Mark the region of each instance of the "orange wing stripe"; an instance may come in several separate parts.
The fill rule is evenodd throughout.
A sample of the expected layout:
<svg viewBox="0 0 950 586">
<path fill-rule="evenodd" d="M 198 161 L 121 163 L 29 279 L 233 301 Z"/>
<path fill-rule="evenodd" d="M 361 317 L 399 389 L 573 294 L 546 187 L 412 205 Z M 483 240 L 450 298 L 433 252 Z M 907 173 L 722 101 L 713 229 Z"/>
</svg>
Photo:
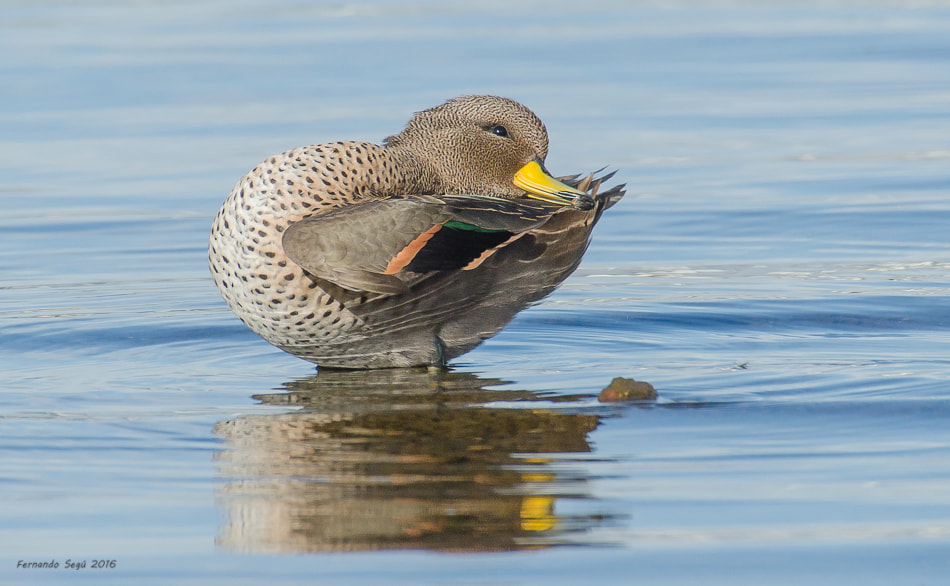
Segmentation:
<svg viewBox="0 0 950 586">
<path fill-rule="evenodd" d="M 390 275 L 398 272 L 408 265 L 429 239 L 430 240 L 442 227 L 444 223 L 437 224 L 421 234 L 400 251 L 396 256 L 394 256 L 385 269 L 384 274 Z"/>
<path fill-rule="evenodd" d="M 478 257 L 469 262 L 462 270 L 472 270 L 478 267 L 494 253 L 522 237 L 522 236 L 528 232 L 522 232 L 513 236 L 495 247 L 486 250 Z"/>
</svg>

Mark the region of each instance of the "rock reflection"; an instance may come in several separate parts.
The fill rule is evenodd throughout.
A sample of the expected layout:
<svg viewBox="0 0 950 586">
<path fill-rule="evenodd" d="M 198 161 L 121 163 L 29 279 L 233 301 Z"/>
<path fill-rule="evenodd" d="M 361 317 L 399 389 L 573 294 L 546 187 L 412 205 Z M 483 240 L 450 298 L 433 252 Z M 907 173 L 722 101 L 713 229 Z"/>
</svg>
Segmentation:
<svg viewBox="0 0 950 586">
<path fill-rule="evenodd" d="M 228 439 L 231 448 L 218 454 L 218 470 L 225 479 L 217 492 L 218 503 L 228 514 L 217 541 L 220 546 L 239 551 L 270 552 L 302 552 L 410 548 L 456 551 L 493 551 L 538 547 L 569 542 L 572 536 L 604 521 L 599 515 L 560 515 L 555 504 L 566 498 L 585 498 L 585 477 L 570 470 L 570 453 L 591 452 L 586 435 L 598 426 L 599 416 L 552 408 L 532 392 L 486 389 L 503 381 L 481 379 L 467 372 L 432 375 L 425 370 L 327 372 L 285 385 L 288 392 L 256 396 L 265 404 L 302 406 L 297 412 L 247 416 L 219 423 L 214 431 Z"/>
</svg>

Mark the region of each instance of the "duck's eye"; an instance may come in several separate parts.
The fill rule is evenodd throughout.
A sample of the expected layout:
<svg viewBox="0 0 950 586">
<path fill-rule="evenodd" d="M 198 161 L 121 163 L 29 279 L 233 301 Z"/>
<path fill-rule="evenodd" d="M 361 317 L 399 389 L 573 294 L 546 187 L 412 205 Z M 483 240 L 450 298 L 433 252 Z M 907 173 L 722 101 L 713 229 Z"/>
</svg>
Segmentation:
<svg viewBox="0 0 950 586">
<path fill-rule="evenodd" d="M 504 126 L 500 125 L 495 125 L 490 128 L 492 133 L 500 137 L 507 138 L 509 135 L 507 130 Z"/>
</svg>

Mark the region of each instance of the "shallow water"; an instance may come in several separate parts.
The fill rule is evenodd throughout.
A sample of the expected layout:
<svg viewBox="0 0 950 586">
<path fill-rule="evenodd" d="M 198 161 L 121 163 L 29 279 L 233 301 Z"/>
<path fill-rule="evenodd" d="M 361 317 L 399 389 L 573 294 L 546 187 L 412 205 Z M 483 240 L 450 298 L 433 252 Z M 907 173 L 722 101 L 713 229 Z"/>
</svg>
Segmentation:
<svg viewBox="0 0 950 586">
<path fill-rule="evenodd" d="M 0 154 L 0 388 L 0 541 L 2 582 L 250 582 L 572 584 L 593 579 L 607 583 L 938 584 L 950 569 L 950 337 L 950 145 L 950 5 L 943 2 L 707 2 L 482 3 L 448 7 L 434 2 L 321 5 L 211 1 L 194 3 L 5 3 L 0 29 Z M 436 379 L 422 372 L 324 373 L 259 341 L 227 310 L 206 273 L 206 237 L 211 218 L 236 180 L 263 157 L 297 145 L 347 138 L 378 141 L 399 129 L 411 113 L 457 94 L 505 94 L 527 103 L 546 121 L 553 145 L 547 166 L 559 174 L 615 167 L 629 194 L 604 217 L 581 268 L 558 290 Z M 616 375 L 649 381 L 660 393 L 656 402 L 602 404 L 596 395 Z M 116 559 L 116 569 L 66 571 L 66 560 Z M 17 561 L 59 561 L 59 570 L 16 570 Z"/>
</svg>

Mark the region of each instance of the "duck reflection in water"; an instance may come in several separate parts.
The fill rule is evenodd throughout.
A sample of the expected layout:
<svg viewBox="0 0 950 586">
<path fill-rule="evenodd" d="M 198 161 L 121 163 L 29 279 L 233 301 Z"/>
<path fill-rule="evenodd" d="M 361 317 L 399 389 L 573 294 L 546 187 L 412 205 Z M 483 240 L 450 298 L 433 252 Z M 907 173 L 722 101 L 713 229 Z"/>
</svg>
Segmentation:
<svg viewBox="0 0 950 586">
<path fill-rule="evenodd" d="M 543 397 L 527 391 L 492 390 L 503 381 L 482 379 L 471 373 L 447 372 L 435 375 L 425 369 L 392 369 L 372 371 L 324 371 L 313 377 L 285 384 L 286 392 L 256 396 L 265 404 L 302 407 L 296 412 L 247 416 L 218 423 L 215 431 L 229 441 L 229 449 L 218 453 L 217 466 L 225 480 L 216 495 L 229 520 L 221 528 L 218 545 L 232 550 L 277 553 L 408 548 L 454 551 L 498 551 L 560 544 L 607 520 L 602 514 L 559 516 L 556 504 L 563 499 L 586 499 L 584 475 L 570 470 L 571 455 L 591 452 L 586 435 L 599 425 L 599 415 L 552 407 L 551 401 L 577 401 L 578 397 Z"/>
</svg>

